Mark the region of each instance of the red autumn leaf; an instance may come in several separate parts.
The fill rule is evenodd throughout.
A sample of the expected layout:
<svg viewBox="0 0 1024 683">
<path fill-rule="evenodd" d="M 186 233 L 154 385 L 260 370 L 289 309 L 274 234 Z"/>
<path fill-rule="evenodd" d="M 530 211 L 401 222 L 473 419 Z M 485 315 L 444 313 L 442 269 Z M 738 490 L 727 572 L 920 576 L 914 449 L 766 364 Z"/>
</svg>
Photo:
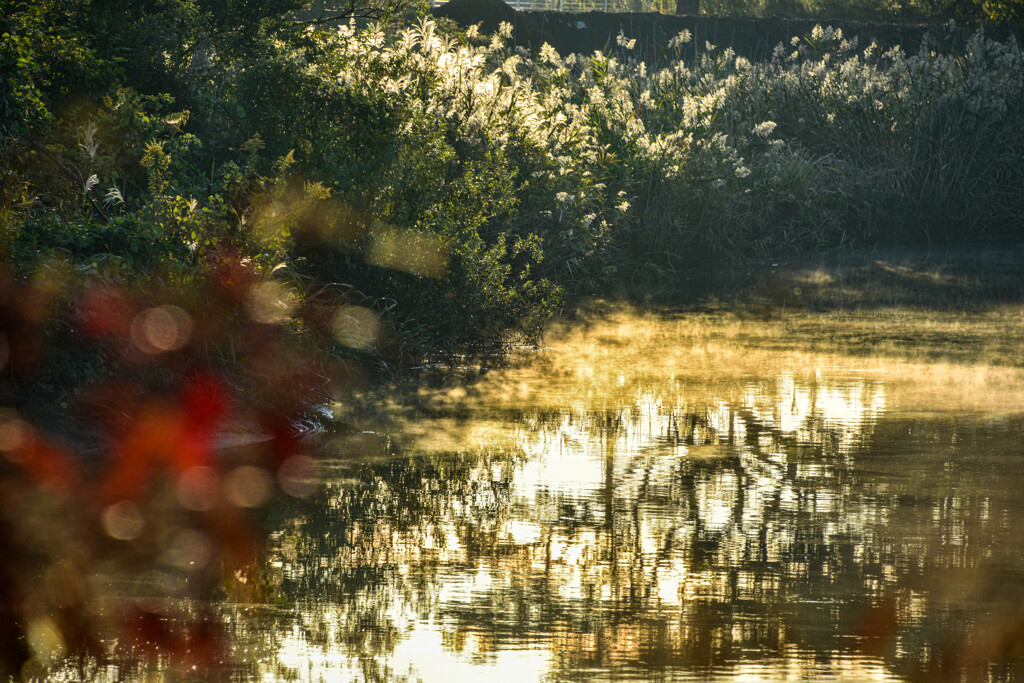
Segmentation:
<svg viewBox="0 0 1024 683">
<path fill-rule="evenodd" d="M 230 412 L 230 401 L 228 388 L 219 376 L 209 371 L 200 371 L 193 374 L 187 379 L 181 392 L 180 402 L 186 428 L 196 432 L 211 432 L 226 420 Z"/>
<path fill-rule="evenodd" d="M 122 500 L 137 500 L 146 492 L 154 472 L 158 468 L 176 460 L 175 452 L 180 450 L 181 438 L 180 418 L 176 410 L 158 404 L 144 407 L 134 418 L 125 432 L 115 438 L 111 451 L 111 465 L 100 489 L 100 501 L 106 503 Z"/>
</svg>

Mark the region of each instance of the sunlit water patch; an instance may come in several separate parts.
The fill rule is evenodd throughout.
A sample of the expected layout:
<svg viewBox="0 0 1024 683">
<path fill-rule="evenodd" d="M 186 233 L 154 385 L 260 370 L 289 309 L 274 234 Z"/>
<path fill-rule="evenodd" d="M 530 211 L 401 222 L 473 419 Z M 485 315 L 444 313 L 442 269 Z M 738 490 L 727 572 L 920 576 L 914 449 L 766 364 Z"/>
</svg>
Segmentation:
<svg viewBox="0 0 1024 683">
<path fill-rule="evenodd" d="M 314 502 L 283 516 L 273 537 L 267 571 L 277 607 L 229 608 L 238 645 L 254 653 L 241 673 L 255 679 L 570 681 L 611 680 L 1012 680 L 1021 674 L 1024 649 L 1024 423 L 1019 370 L 913 354 L 849 354 L 816 338 L 776 348 L 785 330 L 723 318 L 616 314 L 554 335 L 549 347 L 526 366 L 494 374 L 467 388 L 419 396 L 417 410 L 391 411 L 392 433 L 342 435 L 324 446 L 325 487 Z"/>
</svg>

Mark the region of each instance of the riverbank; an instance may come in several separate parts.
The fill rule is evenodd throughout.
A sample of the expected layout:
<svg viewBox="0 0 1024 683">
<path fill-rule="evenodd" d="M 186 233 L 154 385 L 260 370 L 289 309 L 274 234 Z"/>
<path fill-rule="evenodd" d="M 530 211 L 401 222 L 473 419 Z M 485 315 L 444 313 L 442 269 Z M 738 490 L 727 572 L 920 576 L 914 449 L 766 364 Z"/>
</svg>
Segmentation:
<svg viewBox="0 0 1024 683">
<path fill-rule="evenodd" d="M 672 378 L 701 400 L 744 401 L 744 382 L 753 377 L 790 377 L 802 381 L 856 377 L 886 384 L 890 411 L 916 413 L 935 411 L 1012 415 L 1020 413 L 1021 388 L 1024 384 L 1024 348 L 1019 341 L 1024 313 L 1024 247 L 947 250 L 899 249 L 842 252 L 704 273 L 700 288 L 687 278 L 673 288 L 639 290 L 632 295 L 585 300 L 549 326 L 540 346 L 513 352 L 503 368 L 432 369 L 395 385 L 379 386 L 333 405 L 342 429 L 330 442 L 357 460 L 373 461 L 409 451 L 441 452 L 468 448 L 510 447 L 514 440 L 494 424 L 507 414 L 560 412 L 567 402 L 591 417 L 631 405 L 641 388 Z"/>
<path fill-rule="evenodd" d="M 374 27 L 298 25 L 271 3 L 162 3 L 150 13 L 114 4 L 38 0 L 0 18 L 0 62 L 13 68 L 0 86 L 0 551 L 0 675 L 42 678 L 50 665 L 117 661 L 119 678 L 157 668 L 172 675 L 218 677 L 232 650 L 220 612 L 192 609 L 227 595 L 236 604 L 277 604 L 285 581 L 333 572 L 339 552 L 294 574 L 283 569 L 306 540 L 336 544 L 342 525 L 307 530 L 302 513 L 264 534 L 291 506 L 354 512 L 360 499 L 333 505 L 316 485 L 317 461 L 293 425 L 314 406 L 377 386 L 380 411 L 398 403 L 389 385 L 412 367 L 471 367 L 536 343 L 568 303 L 623 291 L 640 298 L 694 288 L 697 305 L 659 331 L 595 307 L 576 316 L 588 326 L 609 318 L 609 345 L 548 356 L 562 401 L 586 398 L 589 412 L 636 395 L 632 377 L 702 369 L 733 373 L 727 398 L 746 410 L 740 374 L 821 358 L 849 369 L 878 355 L 881 374 L 895 367 L 906 377 L 934 371 L 930 356 L 945 353 L 943 385 L 988 400 L 991 377 L 1018 372 L 1019 357 L 1003 322 L 1020 319 L 1012 304 L 972 312 L 957 291 L 993 298 L 996 290 L 969 273 L 872 256 L 860 270 L 773 267 L 813 254 L 890 246 L 1018 244 L 1024 235 L 1024 55 L 1018 45 L 975 36 L 962 46 L 919 53 L 853 43 L 823 26 L 757 63 L 677 34 L 663 63 L 649 66 L 627 35 L 600 56 L 520 51 L 507 28 L 491 36 L 442 26 L 426 17 Z M 488 399 L 505 412 L 534 410 L 543 399 L 526 376 L 507 376 Z M 444 384 L 438 409 L 451 444 L 475 387 Z M 888 327 L 908 311 L 887 297 L 898 284 L 922 305 L 909 328 Z M 217 437 L 240 426 L 268 437 L 226 453 Z M 746 272 L 715 298 L 703 295 L 707 274 Z M 984 365 L 948 354 L 985 345 Z M 348 446 L 364 438 L 355 420 L 339 432 Z M 908 339 L 921 357 L 893 366 Z M 767 378 L 766 392 L 793 385 L 782 375 Z M 415 499 L 396 501 L 398 529 Z M 407 490 L 403 476 L 375 491 Z M 277 559 L 261 562 L 270 542 Z"/>
<path fill-rule="evenodd" d="M 1003 244 L 989 246 L 909 247 L 862 250 L 854 249 L 791 256 L 745 266 L 698 268 L 667 274 L 658 281 L 637 279 L 638 285 L 620 290 L 621 297 L 638 305 L 714 307 L 720 303 L 749 310 L 752 316 L 760 311 L 766 316 L 792 311 L 870 310 L 891 307 L 941 311 L 954 310 L 968 311 L 1015 302 L 1024 298 L 1024 280 L 1019 276 L 1024 264 L 1024 245 Z"/>
<path fill-rule="evenodd" d="M 669 42 L 681 32 L 688 31 L 693 37 L 688 53 L 682 55 L 691 62 L 697 59 L 702 48 L 708 43 L 754 61 L 769 60 L 777 44 L 788 45 L 793 38 L 809 36 L 817 24 L 841 30 L 848 39 L 857 38 L 863 47 L 876 44 L 885 50 L 898 45 L 912 55 L 918 51 L 926 33 L 942 50 L 961 51 L 975 32 L 981 30 L 990 39 L 1003 42 L 1013 37 L 1024 43 L 1024 28 L 1010 25 L 988 26 L 957 25 L 946 22 L 893 24 L 826 18 L 787 16 L 766 17 L 678 16 L 656 13 L 559 12 L 535 10 L 517 10 L 500 0 L 451 0 L 432 9 L 433 16 L 451 19 L 464 28 L 477 24 L 484 33 L 496 32 L 501 22 L 508 22 L 513 28 L 512 37 L 516 45 L 536 52 L 546 42 L 564 56 L 574 53 L 590 56 L 595 51 L 614 52 L 619 34 L 636 41 L 635 52 L 641 58 L 655 65 L 669 54 Z"/>
</svg>

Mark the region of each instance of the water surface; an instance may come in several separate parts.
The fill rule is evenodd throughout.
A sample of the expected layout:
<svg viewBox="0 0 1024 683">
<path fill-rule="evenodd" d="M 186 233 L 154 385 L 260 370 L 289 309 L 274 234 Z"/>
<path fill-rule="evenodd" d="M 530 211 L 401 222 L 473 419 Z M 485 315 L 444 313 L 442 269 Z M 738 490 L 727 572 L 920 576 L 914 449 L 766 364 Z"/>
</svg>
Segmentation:
<svg viewBox="0 0 1024 683">
<path fill-rule="evenodd" d="M 414 396 L 372 398 L 373 411 L 337 406 L 347 425 L 323 440 L 324 489 L 310 502 L 281 512 L 274 525 L 268 567 L 271 604 L 227 606 L 244 678 L 312 680 L 669 681 L 710 680 L 1013 680 L 1024 671 L 1024 385 L 1020 368 L 1021 307 L 1001 304 L 980 310 L 920 313 L 901 309 L 762 316 L 759 311 L 648 311 L 603 306 L 552 333 L 519 367 L 489 374 L 472 383 L 419 390 Z"/>
</svg>

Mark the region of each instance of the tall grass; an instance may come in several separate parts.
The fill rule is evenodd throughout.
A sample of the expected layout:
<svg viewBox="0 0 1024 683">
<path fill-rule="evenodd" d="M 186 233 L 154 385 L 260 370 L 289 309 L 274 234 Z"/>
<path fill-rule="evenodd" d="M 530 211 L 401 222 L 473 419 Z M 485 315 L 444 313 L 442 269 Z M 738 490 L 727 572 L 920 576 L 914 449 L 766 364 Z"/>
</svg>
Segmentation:
<svg viewBox="0 0 1024 683">
<path fill-rule="evenodd" d="M 0 246 L 27 259 L 64 235 L 75 236 L 69 251 L 84 259 L 103 249 L 146 263 L 172 258 L 192 266 L 221 241 L 244 245 L 248 255 L 268 271 L 280 264 L 319 283 L 342 283 L 395 304 L 396 318 L 430 346 L 486 354 L 518 335 L 533 336 L 558 306 L 562 291 L 581 292 L 700 265 L 757 260 L 781 253 L 855 246 L 1018 239 L 1024 235 L 1024 56 L 1018 44 L 992 42 L 979 33 L 955 54 L 928 40 L 916 55 L 846 39 L 838 30 L 820 28 L 777 47 L 769 60 L 755 63 L 710 45 L 695 51 L 685 31 L 654 64 L 641 60 L 627 35 L 608 51 L 564 56 L 545 44 L 536 54 L 510 47 L 511 26 L 492 36 L 454 32 L 424 18 L 410 27 L 310 27 L 222 68 L 208 59 L 184 76 L 196 105 L 189 116 L 171 110 L 170 97 L 140 96 L 127 86 L 97 108 L 54 128 L 64 147 L 50 164 L 9 164 L 20 191 L 0 195 L 0 210 L 13 217 Z M 4 138 L 12 160 L 28 157 L 40 143 Z M 43 202 L 26 200 L 32 187 L 48 186 L 52 217 Z M 103 235 L 152 236 L 123 249 Z M 428 245 L 437 258 L 425 265 L 418 245 Z"/>
<path fill-rule="evenodd" d="M 439 120 L 464 155 L 502 151 L 515 171 L 516 210 L 492 219 L 489 230 L 539 238 L 547 259 L 538 270 L 576 287 L 589 287 L 644 265 L 677 268 L 704 259 L 747 260 L 785 251 L 885 243 L 924 243 L 1020 237 L 1024 223 L 1024 54 L 1016 43 L 997 43 L 977 33 L 959 54 L 941 51 L 929 40 L 916 55 L 845 39 L 839 30 L 817 27 L 811 34 L 777 46 L 771 59 L 757 64 L 708 44 L 690 63 L 681 59 L 688 34 L 678 36 L 663 63 L 652 66 L 632 56 L 632 41 L 622 36 L 612 54 L 561 56 L 546 46 L 536 55 L 510 49 L 502 36 L 448 38 L 426 22 L 389 40 L 379 32 L 345 29 L 331 37 L 339 81 L 354 87 L 413 93 L 416 108 Z"/>
</svg>

